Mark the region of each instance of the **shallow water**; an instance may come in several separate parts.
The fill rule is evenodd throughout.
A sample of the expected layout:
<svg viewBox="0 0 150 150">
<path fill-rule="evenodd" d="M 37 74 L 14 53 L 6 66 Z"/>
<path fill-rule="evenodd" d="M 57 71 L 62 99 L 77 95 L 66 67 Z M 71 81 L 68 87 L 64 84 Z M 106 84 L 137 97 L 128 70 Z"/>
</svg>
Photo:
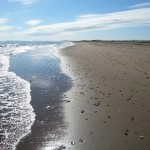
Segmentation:
<svg viewBox="0 0 150 150">
<path fill-rule="evenodd" d="M 21 43 L 19 42 L 14 43 L 10 42 L 9 43 L 1 42 L 0 53 L 0 100 L 1 98 L 0 105 L 0 149 L 14 149 L 18 142 L 23 138 L 22 142 L 19 142 L 18 149 L 35 149 L 40 148 L 53 139 L 60 138 L 65 128 L 65 123 L 63 120 L 63 110 L 60 99 L 62 93 L 69 89 L 71 85 L 71 80 L 65 75 L 60 71 L 59 65 L 60 61 L 54 54 L 56 49 L 67 46 L 67 43 L 59 42 L 60 43 L 40 42 L 36 43 L 26 42 Z M 24 136 L 29 135 L 26 137 Z"/>
</svg>

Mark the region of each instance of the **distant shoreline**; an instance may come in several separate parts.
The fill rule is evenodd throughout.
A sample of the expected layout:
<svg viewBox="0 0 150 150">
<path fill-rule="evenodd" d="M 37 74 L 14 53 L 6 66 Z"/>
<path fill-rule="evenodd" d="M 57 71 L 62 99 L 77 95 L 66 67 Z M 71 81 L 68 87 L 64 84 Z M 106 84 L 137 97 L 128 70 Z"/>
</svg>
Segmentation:
<svg viewBox="0 0 150 150">
<path fill-rule="evenodd" d="M 60 40 L 60 41 L 75 42 L 137 42 L 146 43 L 150 43 L 150 40 Z M 25 40 L 5 40 L 3 41 L 4 40 L 0 41 L 0 44 L 4 42 L 9 42 L 7 43 L 11 42 L 9 43 L 18 42 L 52 42 L 47 40 L 46 41 L 36 40 L 38 41 L 34 40 L 28 41 L 29 40 L 23 41 Z M 54 42 L 60 42 L 58 41 L 51 41 Z"/>
<path fill-rule="evenodd" d="M 150 43 L 150 40 L 81 40 L 79 41 L 71 41 L 74 42 L 120 42 L 127 43 L 125 42 L 129 43 L 127 42 L 136 43 Z"/>
</svg>

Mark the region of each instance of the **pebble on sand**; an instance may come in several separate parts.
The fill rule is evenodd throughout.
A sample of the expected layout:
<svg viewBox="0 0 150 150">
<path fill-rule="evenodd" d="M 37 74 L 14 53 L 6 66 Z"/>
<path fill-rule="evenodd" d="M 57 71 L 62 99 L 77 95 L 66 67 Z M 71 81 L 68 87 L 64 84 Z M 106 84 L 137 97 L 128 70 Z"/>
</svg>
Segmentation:
<svg viewBox="0 0 150 150">
<path fill-rule="evenodd" d="M 73 141 L 71 141 L 71 145 L 75 145 L 75 142 Z"/>
<path fill-rule="evenodd" d="M 139 136 L 139 138 L 144 139 L 144 136 L 140 135 L 142 136 Z"/>
<path fill-rule="evenodd" d="M 93 104 L 96 106 L 99 106 L 100 104 L 100 102 L 98 102 Z"/>
<path fill-rule="evenodd" d="M 84 110 L 81 110 L 81 113 L 84 113 Z"/>
<path fill-rule="evenodd" d="M 84 139 L 80 138 L 80 142 L 83 142 L 83 140 Z"/>
</svg>

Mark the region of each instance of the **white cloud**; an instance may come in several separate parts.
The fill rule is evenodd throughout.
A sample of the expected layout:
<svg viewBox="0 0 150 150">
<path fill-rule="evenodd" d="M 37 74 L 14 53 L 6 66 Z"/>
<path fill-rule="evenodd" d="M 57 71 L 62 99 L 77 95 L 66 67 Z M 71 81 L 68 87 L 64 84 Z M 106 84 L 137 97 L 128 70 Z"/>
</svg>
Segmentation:
<svg viewBox="0 0 150 150">
<path fill-rule="evenodd" d="M 11 26 L 0 26 L 0 32 L 1 32 L 13 29 L 15 27 Z"/>
<path fill-rule="evenodd" d="M 3 24 L 7 22 L 9 20 L 6 18 L 0 18 L 0 24 Z"/>
<path fill-rule="evenodd" d="M 10 2 L 16 2 L 20 3 L 24 5 L 31 5 L 38 2 L 40 0 L 7 0 Z"/>
<path fill-rule="evenodd" d="M 26 24 L 33 26 L 37 25 L 41 23 L 41 20 L 30 20 L 25 22 L 27 23 Z"/>
<path fill-rule="evenodd" d="M 7 18 L 0 18 L 0 32 L 2 32 L 10 30 L 14 28 L 13 26 L 9 26 L 5 24 L 9 21 L 8 20 Z"/>
<path fill-rule="evenodd" d="M 149 7 L 150 6 L 150 2 L 146 2 L 148 3 L 142 3 L 130 6 L 129 8 L 136 8 Z"/>
<path fill-rule="evenodd" d="M 71 22 L 61 23 L 46 25 L 35 27 L 30 28 L 27 30 L 23 32 L 19 32 L 18 34 L 33 35 L 41 36 L 42 35 L 51 35 L 67 33 L 73 33 L 89 31 L 94 30 L 107 30 L 119 28 L 124 27 L 138 26 L 145 25 L 150 25 L 150 8 L 144 8 L 142 9 L 138 9 L 126 11 L 112 13 L 106 14 L 91 14 L 79 16 L 78 15 L 77 19 Z"/>
</svg>

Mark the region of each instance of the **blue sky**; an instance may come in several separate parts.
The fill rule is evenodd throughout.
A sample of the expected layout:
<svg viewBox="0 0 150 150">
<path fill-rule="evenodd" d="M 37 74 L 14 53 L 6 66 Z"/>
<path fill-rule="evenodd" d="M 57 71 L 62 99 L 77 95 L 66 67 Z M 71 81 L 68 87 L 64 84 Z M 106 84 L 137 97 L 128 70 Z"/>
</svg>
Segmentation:
<svg viewBox="0 0 150 150">
<path fill-rule="evenodd" d="M 93 39 L 112 40 L 150 40 L 150 1 L 142 0 L 105 0 L 0 0 L 0 40 L 89 40 Z"/>
</svg>

